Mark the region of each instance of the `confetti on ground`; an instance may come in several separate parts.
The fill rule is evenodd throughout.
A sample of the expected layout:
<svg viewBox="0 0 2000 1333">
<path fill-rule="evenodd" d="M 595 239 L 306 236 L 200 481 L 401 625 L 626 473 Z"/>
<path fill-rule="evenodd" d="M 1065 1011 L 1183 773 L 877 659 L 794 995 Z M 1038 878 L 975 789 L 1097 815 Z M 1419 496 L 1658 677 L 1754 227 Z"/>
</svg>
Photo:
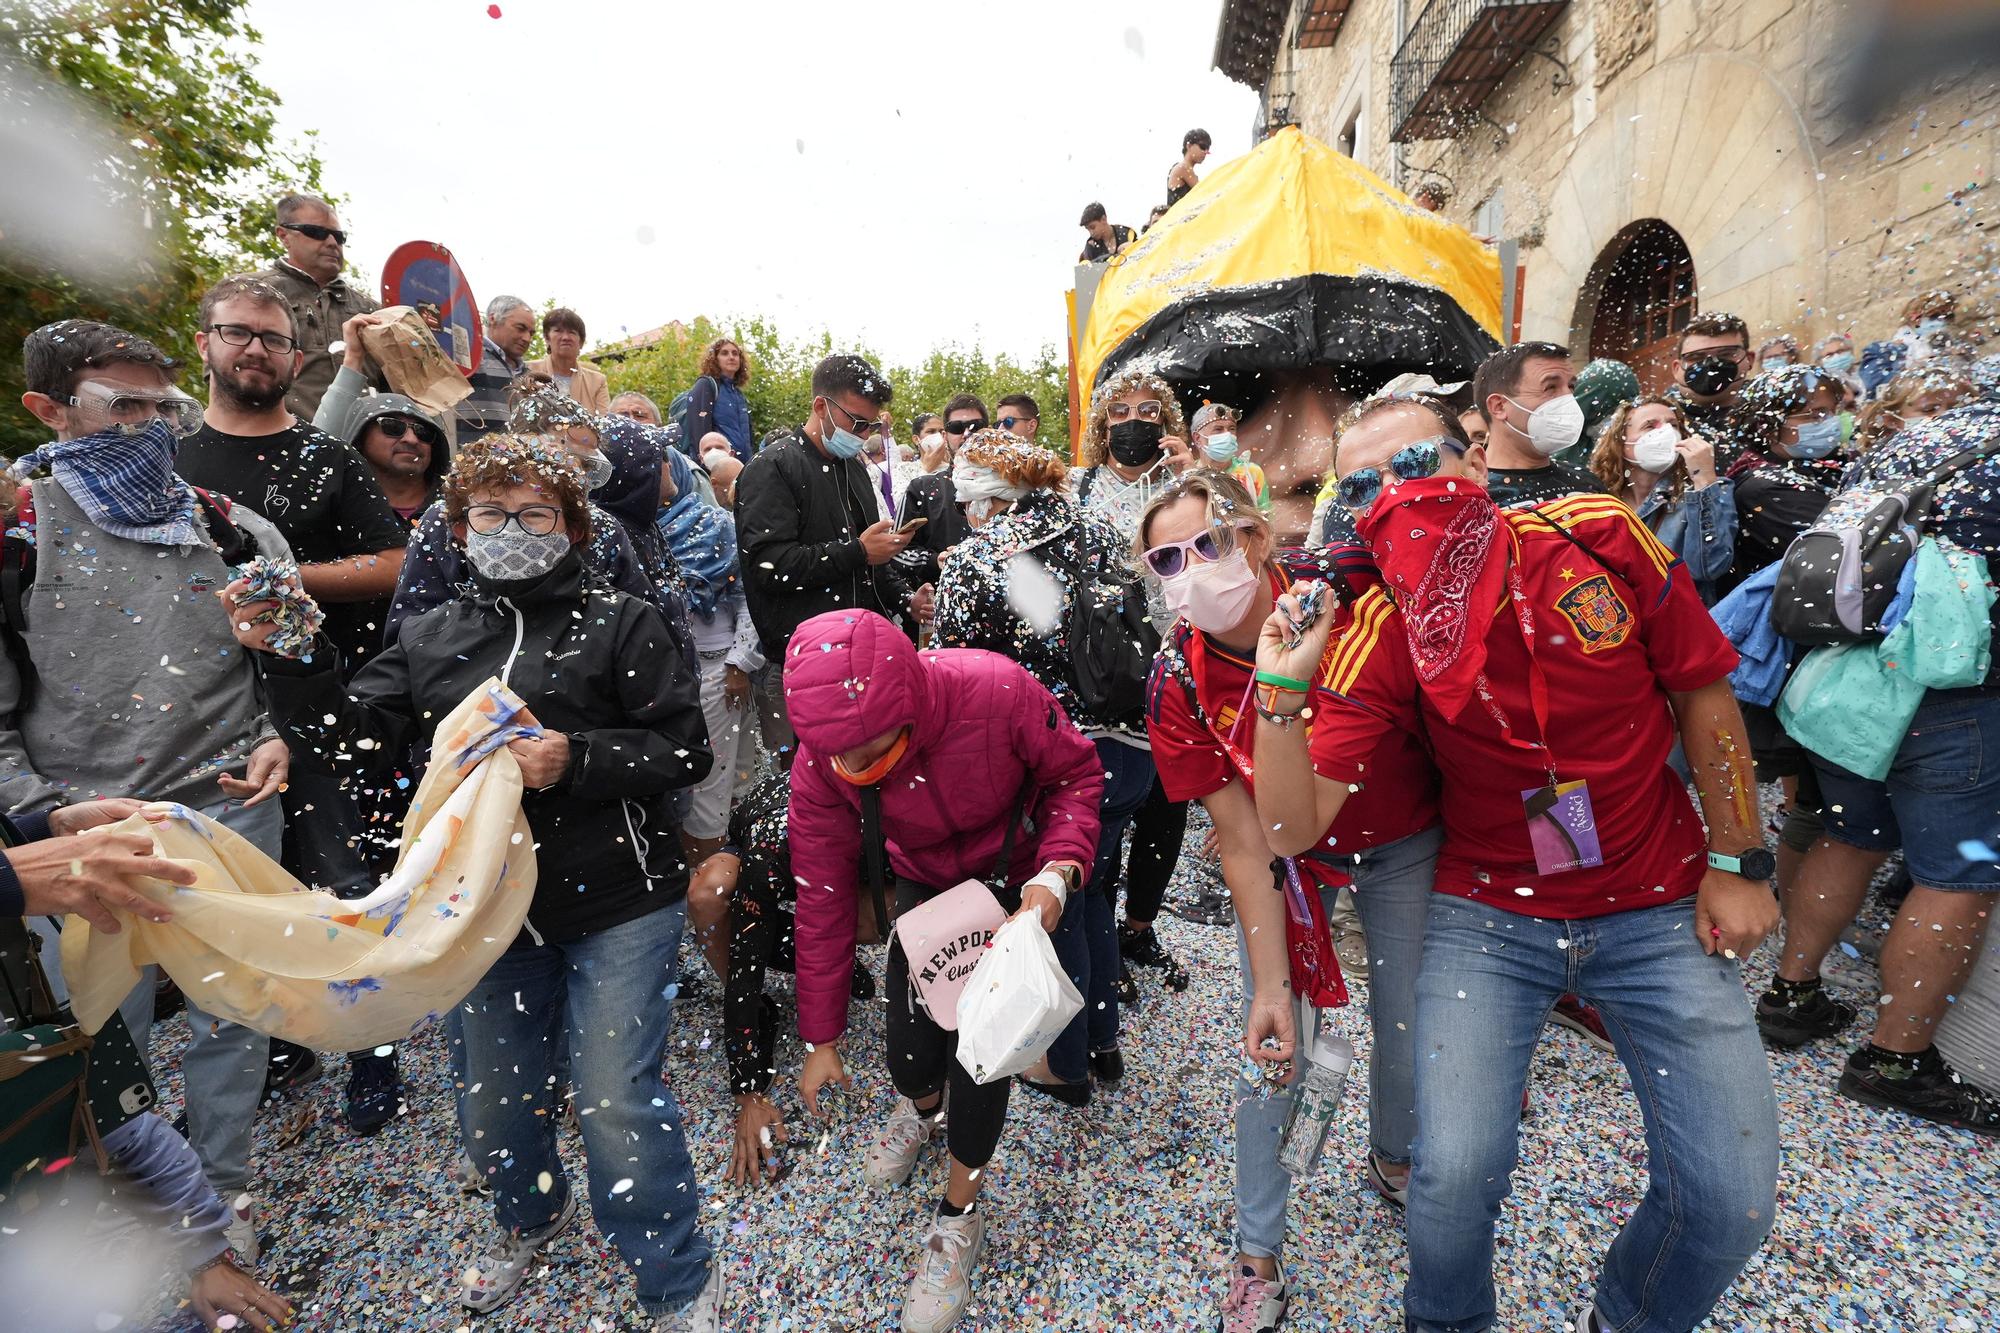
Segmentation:
<svg viewBox="0 0 2000 1333">
<path fill-rule="evenodd" d="M 1143 1003 L 1125 1024 L 1126 1080 L 1079 1111 L 1017 1089 L 985 1197 L 989 1247 L 962 1330 L 1162 1331 L 1212 1328 L 1232 1224 L 1230 1083 L 1241 1057 L 1232 1044 L 1237 995 L 1232 933 L 1162 916 L 1158 929 L 1193 977 L 1185 994 L 1168 994 L 1142 969 Z M 475 1320 L 455 1305 L 456 1282 L 491 1225 L 488 1206 L 460 1195 L 446 1175 L 457 1149 L 442 1037 L 433 1029 L 403 1051 L 409 1113 L 372 1140 L 353 1137 L 339 1119 L 344 1057 L 325 1055 L 328 1072 L 288 1115 L 264 1113 L 256 1156 L 265 1258 L 259 1272 L 299 1306 L 295 1329 L 642 1329 L 627 1274 L 585 1211 L 507 1309 Z M 2000 1327 L 2000 1143 L 1866 1109 L 1832 1092 L 1845 1047 L 1826 1043 L 1773 1055 L 1785 1153 L 1776 1231 L 1703 1328 L 1720 1331 L 1978 1333 Z M 704 1222 L 728 1264 L 726 1329 L 748 1333 L 894 1330 L 922 1231 L 945 1179 L 941 1158 L 927 1153 L 907 1188 L 880 1194 L 858 1183 L 859 1152 L 894 1100 L 882 1066 L 880 1001 L 854 1008 L 849 1066 L 858 1081 L 850 1115 L 818 1154 L 789 1081 L 803 1057 L 795 1038 L 780 1042 L 780 1098 L 794 1124 L 789 1176 L 758 1194 L 724 1186 L 732 1113 L 713 982 L 702 999 L 682 997 L 668 1075 L 682 1103 L 705 1198 Z M 1645 1190 L 1643 1130 L 1620 1066 L 1569 1032 L 1550 1028 L 1539 1050 L 1512 1198 L 1502 1215 L 1496 1265 L 1502 1328 L 1569 1330 L 1606 1244 Z M 1398 1327 L 1406 1261 L 1399 1217 L 1365 1188 L 1365 1072 L 1356 1069 L 1320 1177 L 1294 1197 L 1288 1264 L 1296 1291 L 1288 1328 L 1310 1333 Z M 1859 1004 L 1878 991 L 1873 965 L 1844 952 L 1832 982 Z M 1366 1058 L 1365 984 L 1335 1024 Z M 199 1322 L 163 1302 L 152 1328 L 185 1333 Z M 178 1017 L 156 1039 L 171 1070 L 186 1026 Z M 566 1128 L 562 1156 L 572 1181 L 582 1180 L 580 1141 Z M 1193 896 L 1203 877 L 1190 855 L 1172 893 Z M 1747 964 L 1754 985 L 1770 974 L 1769 947 Z M 162 1079 L 167 1114 L 178 1110 L 178 1076 Z M 313 1129 L 289 1149 L 275 1144 L 303 1120 Z M 1197 848 L 1206 824 L 1197 816 L 1186 846 Z M 881 950 L 865 954 L 880 978 Z"/>
</svg>

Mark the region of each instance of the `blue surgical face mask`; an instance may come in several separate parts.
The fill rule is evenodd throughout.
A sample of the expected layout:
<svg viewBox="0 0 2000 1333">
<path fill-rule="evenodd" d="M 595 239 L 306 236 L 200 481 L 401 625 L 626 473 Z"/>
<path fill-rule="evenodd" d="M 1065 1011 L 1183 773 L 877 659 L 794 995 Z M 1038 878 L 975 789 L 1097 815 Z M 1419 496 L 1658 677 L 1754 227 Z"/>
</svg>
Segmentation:
<svg viewBox="0 0 2000 1333">
<path fill-rule="evenodd" d="M 1791 359 L 1781 356 L 1773 356 L 1765 358 L 1762 368 L 1767 370 L 1781 368 L 1792 364 Z"/>
<path fill-rule="evenodd" d="M 1232 432 L 1206 437 L 1203 443 L 1204 450 L 1208 458 L 1214 462 L 1225 463 L 1234 459 L 1239 451 L 1238 439 Z"/>
<path fill-rule="evenodd" d="M 1944 331 L 1947 327 L 1946 321 L 1940 318 L 1929 318 L 1921 321 L 1917 326 L 1917 334 L 1928 337 Z"/>
<path fill-rule="evenodd" d="M 1851 370 L 1855 361 L 1855 354 L 1850 351 L 1842 351 L 1825 356 L 1820 363 L 1822 368 L 1833 374 L 1844 374 Z"/>
<path fill-rule="evenodd" d="M 1820 459 L 1828 456 L 1836 450 L 1840 442 L 1841 423 L 1836 415 L 1822 420 L 1805 424 L 1797 428 L 1797 441 L 1786 448 L 1793 457 L 1807 459 Z"/>
<path fill-rule="evenodd" d="M 841 459 L 851 459 L 860 455 L 865 447 L 865 441 L 859 436 L 839 426 L 833 419 L 833 415 L 830 410 L 827 415 L 828 429 L 822 441 L 826 450 L 835 457 Z"/>
</svg>

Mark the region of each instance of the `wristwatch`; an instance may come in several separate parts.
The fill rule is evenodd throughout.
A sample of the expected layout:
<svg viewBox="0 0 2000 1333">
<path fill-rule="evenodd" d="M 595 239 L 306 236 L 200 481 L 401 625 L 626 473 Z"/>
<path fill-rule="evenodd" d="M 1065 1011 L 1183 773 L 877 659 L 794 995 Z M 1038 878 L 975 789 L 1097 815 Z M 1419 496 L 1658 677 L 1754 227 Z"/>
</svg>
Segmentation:
<svg viewBox="0 0 2000 1333">
<path fill-rule="evenodd" d="M 1707 862 L 1710 867 L 1748 879 L 1767 882 L 1775 876 L 1776 859 L 1773 853 L 1764 847 L 1758 846 L 1743 851 L 1733 856 L 1711 850 L 1707 855 Z"/>
</svg>

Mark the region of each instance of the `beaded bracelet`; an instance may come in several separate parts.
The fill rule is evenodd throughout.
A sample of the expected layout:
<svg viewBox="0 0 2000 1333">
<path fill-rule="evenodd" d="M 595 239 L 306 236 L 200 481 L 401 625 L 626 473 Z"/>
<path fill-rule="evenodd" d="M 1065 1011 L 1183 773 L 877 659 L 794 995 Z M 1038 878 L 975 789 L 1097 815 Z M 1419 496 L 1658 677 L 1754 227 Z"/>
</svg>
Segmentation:
<svg viewBox="0 0 2000 1333">
<path fill-rule="evenodd" d="M 1282 728 L 1290 727 L 1306 717 L 1310 710 L 1303 708 L 1296 712 L 1283 713 L 1272 710 L 1265 699 L 1253 698 L 1252 705 L 1258 717 Z"/>
</svg>

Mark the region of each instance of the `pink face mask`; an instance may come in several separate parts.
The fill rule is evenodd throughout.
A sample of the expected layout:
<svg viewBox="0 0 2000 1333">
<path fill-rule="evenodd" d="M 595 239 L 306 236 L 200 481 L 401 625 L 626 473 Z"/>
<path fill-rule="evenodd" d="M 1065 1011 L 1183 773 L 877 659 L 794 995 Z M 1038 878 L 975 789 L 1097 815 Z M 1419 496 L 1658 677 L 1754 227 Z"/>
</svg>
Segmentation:
<svg viewBox="0 0 2000 1333">
<path fill-rule="evenodd" d="M 1238 624 L 1254 603 L 1260 576 L 1249 568 L 1244 552 L 1240 546 L 1214 562 L 1194 562 L 1173 578 L 1162 580 L 1162 591 L 1169 608 L 1183 616 L 1195 627 L 1209 633 L 1227 632 Z"/>
</svg>

